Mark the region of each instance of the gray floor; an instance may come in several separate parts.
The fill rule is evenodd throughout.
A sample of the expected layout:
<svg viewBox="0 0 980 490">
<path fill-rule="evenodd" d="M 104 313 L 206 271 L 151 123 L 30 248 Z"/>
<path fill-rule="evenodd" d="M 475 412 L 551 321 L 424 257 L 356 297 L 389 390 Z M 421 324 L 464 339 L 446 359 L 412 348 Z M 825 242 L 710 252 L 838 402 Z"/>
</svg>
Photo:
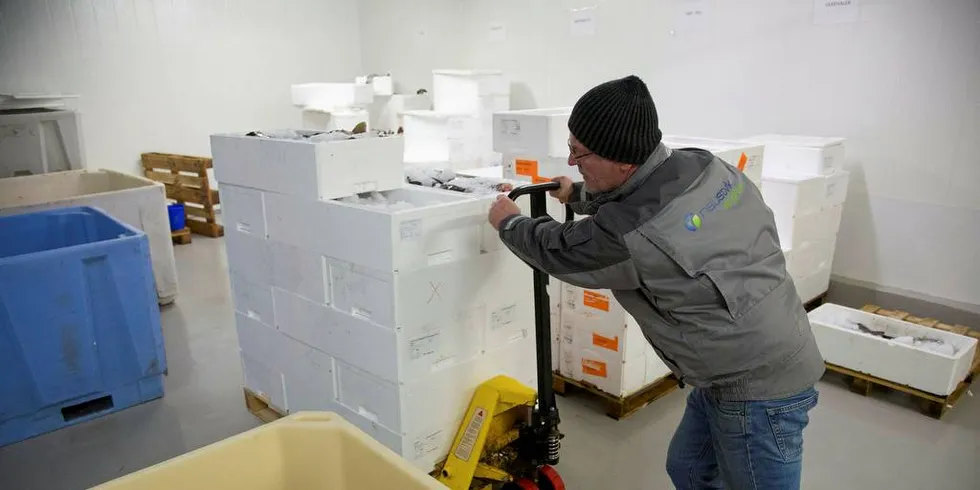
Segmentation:
<svg viewBox="0 0 980 490">
<path fill-rule="evenodd" d="M 162 311 L 169 366 L 165 398 L 87 423 L 0 448 L 0 489 L 84 489 L 259 425 L 244 408 L 241 379 L 222 241 L 195 236 L 192 245 L 176 247 L 181 292 L 176 304 Z M 968 394 L 941 422 L 921 416 L 904 397 L 880 393 L 867 399 L 848 392 L 840 380 L 829 376 L 820 384 L 821 402 L 812 414 L 812 422 L 806 433 L 804 489 L 980 489 L 980 401 Z M 675 392 L 620 423 L 606 417 L 595 402 L 580 396 L 559 400 L 566 436 L 560 469 L 570 489 L 672 489 L 663 467 L 668 442 L 682 414 L 685 392 Z"/>
</svg>

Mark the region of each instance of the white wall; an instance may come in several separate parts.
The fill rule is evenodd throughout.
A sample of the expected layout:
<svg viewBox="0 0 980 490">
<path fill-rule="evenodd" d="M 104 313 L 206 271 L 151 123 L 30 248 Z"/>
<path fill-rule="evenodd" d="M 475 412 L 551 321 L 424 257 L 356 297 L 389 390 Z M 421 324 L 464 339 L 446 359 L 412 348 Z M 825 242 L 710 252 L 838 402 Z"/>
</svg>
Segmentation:
<svg viewBox="0 0 980 490">
<path fill-rule="evenodd" d="M 51 92 L 80 94 L 76 106 L 81 112 L 88 168 L 107 168 L 138 173 L 139 154 L 148 151 L 209 155 L 209 133 L 300 125 L 300 111 L 290 105 L 290 84 L 306 81 L 350 81 L 360 70 L 358 0 L 291 0 L 287 2 L 260 0 L 5 0 L 0 1 L 0 92 Z"/>
<path fill-rule="evenodd" d="M 528 2 L 519 0 L 428 0 L 422 4 L 464 4 L 461 18 L 427 22 L 462 29 L 457 67 L 502 68 L 514 78 L 512 105 L 517 108 L 571 105 L 589 86 L 634 72 L 647 82 L 657 103 L 665 133 L 734 138 L 764 132 L 844 136 L 850 140 L 848 148 L 852 179 L 834 267 L 836 275 L 973 305 L 980 305 L 980 145 L 980 3 L 975 0 L 862 1 L 860 21 L 849 25 L 812 25 L 812 0 L 778 0 L 708 1 L 705 22 L 689 31 L 673 32 L 681 1 L 609 0 Z M 392 45 L 381 51 L 374 37 L 365 39 L 365 69 L 398 69 L 397 77 L 419 79 L 435 66 L 429 53 L 419 53 L 411 46 Z M 407 13 L 418 6 L 396 6 L 377 0 L 362 6 L 362 17 L 378 24 L 401 19 L 400 30 L 411 31 L 418 20 Z M 597 32 L 594 37 L 570 38 L 568 8 L 596 5 Z M 501 22 L 508 30 L 504 43 L 488 42 L 488 23 Z"/>
</svg>

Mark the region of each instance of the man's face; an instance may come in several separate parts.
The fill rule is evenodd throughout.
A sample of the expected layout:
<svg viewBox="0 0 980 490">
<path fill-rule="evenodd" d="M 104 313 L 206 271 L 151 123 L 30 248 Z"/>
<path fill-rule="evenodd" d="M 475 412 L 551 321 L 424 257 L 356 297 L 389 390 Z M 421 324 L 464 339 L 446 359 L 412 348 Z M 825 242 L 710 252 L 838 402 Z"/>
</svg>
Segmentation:
<svg viewBox="0 0 980 490">
<path fill-rule="evenodd" d="M 615 189 L 624 183 L 635 170 L 635 165 L 618 163 L 604 158 L 593 153 L 578 141 L 574 136 L 570 136 L 568 143 L 570 154 L 568 160 L 569 166 L 577 166 L 579 171 L 582 176 L 586 190 L 592 193 L 607 192 Z"/>
</svg>

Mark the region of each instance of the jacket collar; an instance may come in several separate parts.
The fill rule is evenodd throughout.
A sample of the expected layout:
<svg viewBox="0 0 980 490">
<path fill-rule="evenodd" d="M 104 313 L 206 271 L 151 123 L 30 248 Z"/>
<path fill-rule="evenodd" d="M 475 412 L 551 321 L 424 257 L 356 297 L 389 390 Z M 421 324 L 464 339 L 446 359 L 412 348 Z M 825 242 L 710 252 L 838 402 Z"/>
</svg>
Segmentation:
<svg viewBox="0 0 980 490">
<path fill-rule="evenodd" d="M 601 204 L 617 200 L 630 194 L 643 184 L 652 173 L 669 158 L 672 152 L 671 148 L 667 148 L 661 141 L 654 151 L 642 165 L 620 186 L 610 191 L 594 194 L 587 193 L 583 184 L 582 189 L 581 200 L 593 214 Z"/>
</svg>

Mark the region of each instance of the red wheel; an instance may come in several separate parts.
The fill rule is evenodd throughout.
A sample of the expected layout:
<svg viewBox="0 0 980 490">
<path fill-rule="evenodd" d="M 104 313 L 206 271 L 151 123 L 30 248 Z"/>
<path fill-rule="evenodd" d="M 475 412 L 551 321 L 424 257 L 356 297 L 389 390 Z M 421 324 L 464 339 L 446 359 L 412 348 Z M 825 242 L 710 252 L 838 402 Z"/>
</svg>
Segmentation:
<svg viewBox="0 0 980 490">
<path fill-rule="evenodd" d="M 539 470 L 541 490 L 565 490 L 565 485 L 562 478 L 554 468 L 548 465 L 544 465 Z"/>
</svg>

